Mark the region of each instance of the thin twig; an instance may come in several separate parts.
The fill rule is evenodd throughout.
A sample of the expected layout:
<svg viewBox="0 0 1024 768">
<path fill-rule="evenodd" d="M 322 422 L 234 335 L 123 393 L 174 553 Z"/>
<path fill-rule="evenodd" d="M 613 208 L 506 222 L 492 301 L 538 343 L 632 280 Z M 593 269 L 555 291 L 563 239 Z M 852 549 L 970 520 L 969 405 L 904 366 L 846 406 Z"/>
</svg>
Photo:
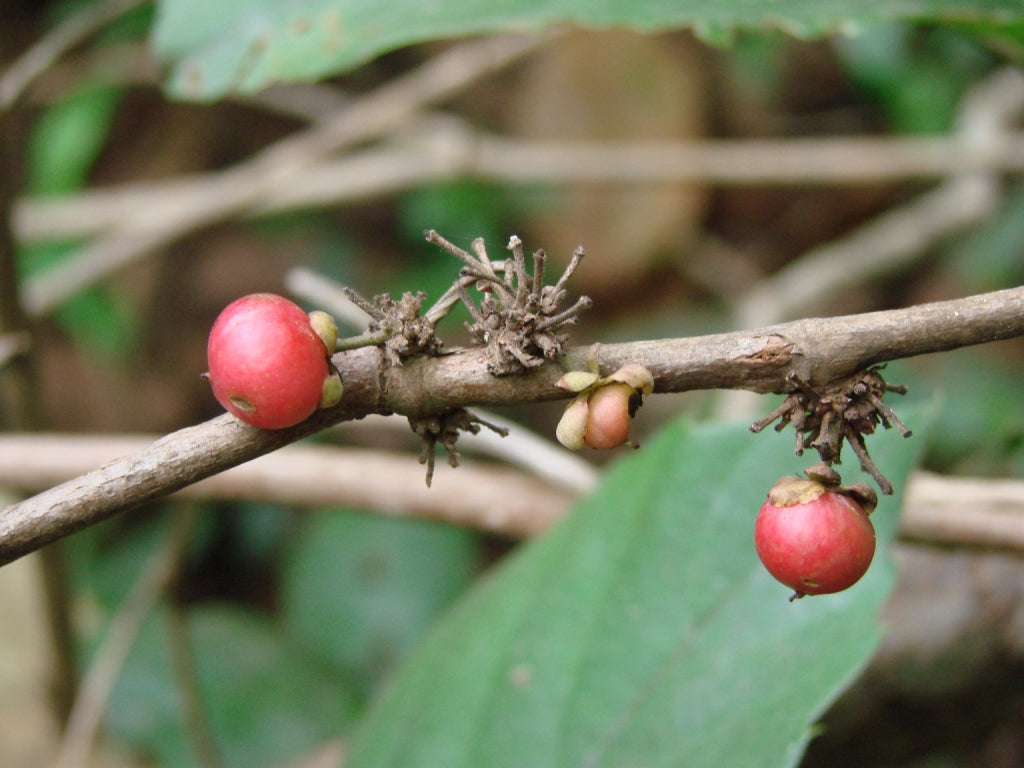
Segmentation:
<svg viewBox="0 0 1024 768">
<path fill-rule="evenodd" d="M 389 334 L 385 331 L 376 331 L 374 332 L 367 332 L 356 336 L 340 338 L 336 340 L 335 351 L 337 352 L 355 349 L 362 347 L 380 345 L 387 341 Z"/>
<path fill-rule="evenodd" d="M 775 323 L 823 310 L 837 293 L 909 266 L 929 252 L 931 247 L 981 222 L 993 212 L 999 200 L 998 183 L 994 178 L 969 175 L 951 179 L 938 187 L 884 213 L 836 240 L 812 249 L 771 276 L 761 280 L 744 296 L 735 303 L 734 316 L 738 326 L 751 327 Z M 722 392 L 716 397 L 715 414 L 735 418 L 752 414 L 757 402 L 742 392 Z"/>
<path fill-rule="evenodd" d="M 118 17 L 149 0 L 106 0 L 89 4 L 57 26 L 26 51 L 0 75 L 0 111 L 8 109 L 16 103 L 33 81 L 41 75 L 69 50 L 79 44 Z"/>
<path fill-rule="evenodd" d="M 24 307 L 35 316 L 46 313 L 71 296 L 129 262 L 166 245 L 195 230 L 245 211 L 273 194 L 274 190 L 290 186 L 326 155 L 388 131 L 429 103 L 448 97 L 479 78 L 502 67 L 542 45 L 546 36 L 490 38 L 458 45 L 360 98 L 335 118 L 319 122 L 272 145 L 245 162 L 211 177 L 200 194 L 163 198 L 158 204 L 114 226 L 109 232 L 60 265 L 26 281 L 22 290 Z"/>
<path fill-rule="evenodd" d="M 563 516 L 575 496 L 589 492 L 597 482 L 598 471 L 575 455 L 557 448 L 490 413 L 486 418 L 513 429 L 505 440 L 481 431 L 467 446 L 501 457 L 520 467 L 522 472 L 542 477 L 549 485 L 535 485 L 527 477 L 468 462 L 459 472 L 440 475 L 429 493 L 421 484 L 421 472 L 410 455 L 312 446 L 292 446 L 234 468 L 188 488 L 183 494 L 188 498 L 221 499 L 248 499 L 309 506 L 328 504 L 353 505 L 391 515 L 453 523 L 516 538 L 538 535 Z M 902 538 L 947 545 L 963 545 L 1024 551 L 1024 480 L 948 477 L 919 472 L 912 474 L 906 486 L 899 531 Z M 24 489 L 39 489 L 87 471 L 89 467 L 144 448 L 152 441 L 145 436 L 92 437 L 77 435 L 18 434 L 0 436 L 0 484 L 8 485 L 18 476 Z M 367 428 L 409 432 L 407 420 L 399 417 L 371 417 L 364 422 Z M 475 495 L 484 488 L 487 504 Z M 525 435 L 530 442 L 519 444 Z"/>
<path fill-rule="evenodd" d="M 329 159 L 308 167 L 230 213 L 234 215 L 255 216 L 313 207 L 333 206 L 466 177 L 509 184 L 575 184 L 587 181 L 656 184 L 673 181 L 723 185 L 841 185 L 934 180 L 969 172 L 1020 173 L 1024 170 L 1024 134 L 1012 133 L 1006 141 L 1006 151 L 995 159 L 978 149 L 965 148 L 957 135 L 928 138 L 870 137 L 711 140 L 687 142 L 556 142 L 473 135 L 457 144 L 428 137 L 367 149 L 340 159 Z M 191 198 L 214 199 L 215 175 L 182 176 L 164 183 L 131 183 L 109 189 L 87 191 L 55 200 L 21 199 L 15 209 L 14 228 L 22 243 L 92 237 L 114 230 L 127 220 L 148 212 L 135 226 L 154 227 L 175 209 L 175 202 Z"/>
<path fill-rule="evenodd" d="M 548 328 L 557 328 L 563 325 L 575 323 L 579 320 L 578 315 L 583 311 L 590 308 L 594 302 L 588 297 L 584 296 L 577 299 L 574 305 L 559 313 L 546 318 L 537 324 L 537 330 L 544 330 Z"/>
<path fill-rule="evenodd" d="M 573 494 L 586 491 L 596 483 L 596 470 L 582 460 L 521 427 L 487 413 L 487 419 L 513 431 L 504 441 L 486 430 L 465 439 L 464 448 L 480 455 L 492 456 L 539 478 L 539 482 L 491 463 L 468 462 L 460 471 L 439 474 L 430 492 L 422 486 L 422 473 L 411 454 L 321 445 L 293 445 L 235 467 L 179 491 L 179 499 L 242 499 L 310 506 L 329 505 L 373 509 L 387 515 L 422 518 L 475 527 L 506 536 L 522 537 L 542 529 Z M 77 434 L 0 434 L 0 485 L 35 493 L 126 455 L 142 452 L 154 442 L 151 435 L 91 437 Z M 384 424 L 402 438 L 414 438 L 404 417 L 371 417 L 347 428 L 380 430 Z M 497 507 L 488 501 L 497 495 L 504 503 Z"/>
<path fill-rule="evenodd" d="M 906 491 L 906 500 L 900 521 L 899 534 L 906 539 L 948 545 L 965 545 L 1024 552 L 1024 481 L 1011 479 L 947 477 L 921 472 L 911 474 Z"/>
<path fill-rule="evenodd" d="M 425 320 L 429 323 L 435 325 L 449 313 L 460 300 L 469 308 L 471 313 L 476 312 L 475 307 L 471 307 L 472 302 L 468 298 L 467 288 L 478 281 L 476 277 L 464 276 L 451 285 L 445 292 L 424 314 Z"/>
<path fill-rule="evenodd" d="M 837 291 L 849 291 L 852 281 L 867 282 L 910 266 L 933 245 L 986 219 L 995 209 L 1000 197 L 996 170 L 982 166 L 953 172 L 941 186 L 877 217 L 835 241 L 816 247 L 757 285 L 739 301 L 734 315 L 741 328 L 767 325 L 806 315 L 827 305 Z M 995 160 L 1003 154 L 1017 119 L 1024 106 L 1024 76 L 1018 70 L 1003 70 L 973 86 L 959 104 L 954 137 L 964 151 Z"/>
<path fill-rule="evenodd" d="M 165 613 L 166 639 L 169 647 L 173 674 L 181 699 L 184 731 L 192 747 L 197 764 L 208 768 L 221 768 L 224 764 L 206 713 L 198 681 L 198 673 L 188 626 L 187 614 L 183 607 L 171 600 L 166 603 Z"/>
<path fill-rule="evenodd" d="M 55 764 L 57 768 L 78 768 L 86 764 L 111 693 L 146 618 L 177 573 L 191 533 L 195 518 L 194 509 L 174 517 L 169 534 L 158 550 L 151 555 L 141 574 L 115 615 L 80 687 Z"/>
<path fill-rule="evenodd" d="M 338 322 L 356 329 L 364 329 L 375 316 L 369 313 L 361 304 L 354 301 L 346 291 L 346 287 L 308 268 L 296 267 L 287 272 L 284 279 L 285 290 L 300 300 L 329 312 Z"/>
<path fill-rule="evenodd" d="M 997 180 L 988 177 L 966 176 L 952 179 L 942 185 L 880 215 L 836 240 L 810 250 L 770 277 L 760 281 L 737 305 L 735 312 L 736 322 L 744 327 L 771 324 L 802 316 L 827 306 L 838 290 L 849 290 L 853 283 L 864 283 L 906 268 L 928 251 L 930 247 L 981 222 L 994 211 L 999 199 Z"/>
</svg>

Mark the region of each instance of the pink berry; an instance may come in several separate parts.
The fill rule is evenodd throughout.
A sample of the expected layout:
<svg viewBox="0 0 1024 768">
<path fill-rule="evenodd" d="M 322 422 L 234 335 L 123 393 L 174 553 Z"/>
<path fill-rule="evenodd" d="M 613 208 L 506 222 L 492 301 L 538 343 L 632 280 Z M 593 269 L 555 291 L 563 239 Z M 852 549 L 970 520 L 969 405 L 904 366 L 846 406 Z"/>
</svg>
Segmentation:
<svg viewBox="0 0 1024 768">
<path fill-rule="evenodd" d="M 795 598 L 808 594 L 829 594 L 847 589 L 862 577 L 871 563 L 875 549 L 874 529 L 862 505 L 848 495 L 813 481 L 784 477 L 772 490 L 762 507 L 755 523 L 755 547 L 762 562 L 772 576 L 795 591 Z"/>
<path fill-rule="evenodd" d="M 260 428 L 275 429 L 291 426 L 307 418 L 320 405 L 323 383 L 329 372 L 326 351 L 322 341 L 311 326 L 308 315 L 297 305 L 283 297 L 266 293 L 245 296 L 229 304 L 220 314 L 212 327 L 208 342 L 209 379 L 215 396 L 222 406 L 241 420 Z"/>
<path fill-rule="evenodd" d="M 600 386 L 588 398 L 588 415 L 584 442 L 590 447 L 604 449 L 614 448 L 624 444 L 627 440 L 631 417 L 630 410 L 630 398 L 635 395 L 635 390 L 627 384 L 617 383 Z"/>
</svg>

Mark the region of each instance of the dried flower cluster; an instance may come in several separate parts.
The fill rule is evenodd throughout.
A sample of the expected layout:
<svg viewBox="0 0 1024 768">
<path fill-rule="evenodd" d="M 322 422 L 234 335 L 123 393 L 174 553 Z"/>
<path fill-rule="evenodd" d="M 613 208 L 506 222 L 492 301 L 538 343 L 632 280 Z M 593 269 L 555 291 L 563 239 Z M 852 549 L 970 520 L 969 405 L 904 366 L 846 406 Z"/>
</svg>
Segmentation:
<svg viewBox="0 0 1024 768">
<path fill-rule="evenodd" d="M 419 462 L 427 466 L 426 481 L 427 487 L 431 485 L 434 470 L 436 446 L 439 441 L 448 451 L 448 463 L 453 468 L 458 466 L 460 454 L 456 445 L 460 432 L 466 431 L 472 434 L 478 434 L 482 425 L 504 437 L 508 434 L 507 430 L 477 417 L 463 408 L 431 416 L 417 418 L 409 417 L 410 427 L 423 441 Z"/>
<path fill-rule="evenodd" d="M 438 245 L 464 262 L 459 281 L 453 287 L 473 318 L 473 322 L 467 326 L 474 341 L 486 348 L 489 360 L 487 369 L 495 376 L 512 375 L 537 366 L 561 353 L 568 337 L 559 330 L 578 322 L 579 313 L 591 306 L 591 300 L 584 296 L 566 309 L 560 308 L 567 295 L 565 285 L 584 256 L 583 248 L 577 248 L 561 277 L 552 285 L 543 285 L 546 253 L 540 249 L 532 254 L 532 272 L 528 271 L 522 241 L 514 235 L 507 244 L 513 258 L 500 262 L 490 261 L 482 238 L 475 239 L 471 246 L 473 254 L 459 248 L 432 230 L 426 233 L 427 240 Z M 483 295 L 478 305 L 473 302 L 466 288 L 473 284 Z"/>
<path fill-rule="evenodd" d="M 567 294 L 564 286 L 583 258 L 582 247 L 576 250 L 568 266 L 554 285 L 543 285 L 546 254 L 540 249 L 532 255 L 532 272 L 528 272 L 522 242 L 514 235 L 509 242 L 512 259 L 491 262 L 481 237 L 472 242 L 472 255 L 431 230 L 425 233 L 426 239 L 459 258 L 464 264 L 458 278 L 430 309 L 423 313 L 424 293 L 405 293 L 398 301 L 386 294 L 375 296 L 371 303 L 349 288 L 343 289 L 347 298 L 372 317 L 368 330 L 359 336 L 337 341 L 337 351 L 369 345 L 382 345 L 388 364 L 398 366 L 410 356 L 441 354 L 443 345 L 435 333 L 435 326 L 460 301 L 466 305 L 474 321 L 467 326 L 474 341 L 487 349 L 489 371 L 496 376 L 513 374 L 538 366 L 560 354 L 568 337 L 560 330 L 577 322 L 579 313 L 592 305 L 589 298 L 582 297 L 568 309 L 559 309 Z M 486 423 L 461 408 L 447 413 L 409 419 L 412 429 L 425 441 L 420 461 L 427 464 L 427 485 L 432 479 L 436 446 L 439 441 L 448 451 L 450 465 L 457 466 L 459 456 L 456 443 L 460 431 L 478 432 L 481 424 L 503 434 L 503 430 Z M 484 295 L 477 306 L 471 299 L 467 289 L 473 285 Z"/>
<path fill-rule="evenodd" d="M 869 456 L 863 435 L 872 434 L 880 422 L 887 429 L 896 426 L 904 437 L 909 437 L 911 432 L 882 399 L 886 392 L 906 393 L 906 387 L 888 384 L 880 373 L 881 367 L 875 366 L 833 383 L 817 391 L 794 375 L 789 377 L 796 388 L 773 412 L 751 425 L 751 431 L 759 432 L 777 420 L 776 431 L 781 431 L 791 422 L 796 432 L 796 453 L 801 456 L 806 446 L 814 448 L 826 464 L 841 463 L 841 450 L 844 440 L 849 443 L 860 462 L 862 469 L 873 476 L 883 494 L 893 494 L 893 488 Z"/>
<path fill-rule="evenodd" d="M 388 294 L 375 295 L 372 303 L 365 300 L 354 291 L 346 287 L 345 295 L 372 318 L 366 336 L 382 344 L 388 361 L 391 365 L 400 366 L 404 359 L 419 354 L 439 354 L 444 344 L 435 335 L 435 321 L 420 314 L 426 295 L 421 291 L 414 294 L 406 291 L 398 301 Z"/>
</svg>

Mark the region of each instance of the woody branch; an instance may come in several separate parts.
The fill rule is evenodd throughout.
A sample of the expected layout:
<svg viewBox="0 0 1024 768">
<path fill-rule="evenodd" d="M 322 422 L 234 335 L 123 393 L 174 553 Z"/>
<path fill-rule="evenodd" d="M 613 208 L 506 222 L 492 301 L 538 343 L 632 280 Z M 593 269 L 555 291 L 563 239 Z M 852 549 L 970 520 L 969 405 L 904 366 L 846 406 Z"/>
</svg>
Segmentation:
<svg viewBox="0 0 1024 768">
<path fill-rule="evenodd" d="M 593 348 L 570 348 L 559 362 L 550 361 L 514 376 L 495 377 L 489 370 L 486 350 L 476 348 L 448 355 L 410 358 L 400 366 L 389 365 L 381 348 L 371 347 L 338 353 L 333 359 L 345 382 L 345 395 L 340 405 L 317 412 L 308 420 L 289 429 L 266 431 L 250 427 L 227 415 L 171 433 L 144 449 L 12 505 L 0 512 L 0 566 L 142 502 L 164 495 L 344 421 L 358 419 L 372 413 L 399 413 L 414 418 L 461 407 L 508 405 L 564 399 L 568 394 L 555 384 L 567 368 L 581 369 L 596 352 Z M 894 310 L 842 317 L 806 319 L 759 329 L 706 336 L 600 345 L 595 354 L 603 373 L 628 364 L 644 365 L 654 376 L 655 392 L 666 393 L 702 389 L 744 389 L 759 393 L 791 392 L 794 373 L 804 383 L 823 384 L 878 363 L 1024 335 L 1024 286 L 970 297 Z"/>
</svg>

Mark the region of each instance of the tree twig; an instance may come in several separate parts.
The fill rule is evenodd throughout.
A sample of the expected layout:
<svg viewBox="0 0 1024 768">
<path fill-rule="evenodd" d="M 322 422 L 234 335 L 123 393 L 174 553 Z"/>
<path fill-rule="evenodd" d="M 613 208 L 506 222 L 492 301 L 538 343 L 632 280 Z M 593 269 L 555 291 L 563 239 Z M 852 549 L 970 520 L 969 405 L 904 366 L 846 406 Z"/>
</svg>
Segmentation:
<svg viewBox="0 0 1024 768">
<path fill-rule="evenodd" d="M 17 102 L 29 85 L 70 49 L 77 45 L 121 15 L 148 0 L 106 0 L 88 5 L 56 27 L 26 51 L 0 75 L 0 111 L 10 108 Z"/>
<path fill-rule="evenodd" d="M 165 615 L 166 639 L 170 652 L 172 673 L 181 699 L 182 721 L 186 735 L 192 747 L 196 763 L 207 768 L 221 768 L 224 764 L 217 742 L 212 732 L 199 685 L 198 674 L 192 641 L 189 633 L 188 616 L 184 607 L 171 600 L 166 602 Z"/>
<path fill-rule="evenodd" d="M 431 489 L 426 488 L 414 454 L 318 445 L 291 445 L 181 489 L 179 498 L 240 499 L 310 506 L 332 505 L 371 509 L 385 515 L 420 518 L 472 527 L 506 536 L 518 537 L 536 534 L 554 520 L 573 495 L 593 486 L 595 472 L 593 468 L 589 485 L 577 474 L 576 483 L 556 482 L 545 471 L 540 482 L 506 467 L 480 462 L 468 462 L 462 471 L 440 473 Z M 92 437 L 79 434 L 0 434 L 0 486 L 37 492 L 125 455 L 141 453 L 154 441 L 145 435 Z M 487 448 L 489 433 L 483 431 L 466 444 L 469 449 Z M 395 417 L 396 425 L 412 438 L 407 420 Z M 505 442 L 514 443 L 520 437 L 521 427 Z M 532 467 L 525 471 L 536 477 L 539 473 Z M 496 496 L 505 503 L 494 505 Z M 568 460 L 584 461 L 573 455 Z M 559 458 L 566 461 L 565 450 Z"/>
<path fill-rule="evenodd" d="M 912 475 L 907 488 L 907 498 L 899 529 L 900 535 L 905 539 L 947 545 L 963 545 L 1024 551 L 1024 481 L 987 478 L 953 478 L 920 472 Z"/>
<path fill-rule="evenodd" d="M 177 496 L 192 499 L 242 499 L 308 506 L 327 505 L 365 507 L 378 513 L 461 525 L 512 538 L 527 538 L 542 533 L 563 516 L 577 495 L 588 492 L 597 481 L 596 469 L 569 487 L 560 478 L 548 477 L 543 462 L 524 462 L 518 472 L 469 462 L 457 472 L 440 475 L 431 490 L 426 489 L 412 454 L 315 446 L 294 445 L 233 468 L 181 490 Z M 902 538 L 920 542 L 1024 551 L 1024 481 L 940 476 L 918 471 L 909 477 L 899 529 Z M 87 471 L 96 464 L 143 450 L 153 441 L 143 436 L 93 436 L 54 434 L 13 434 L 0 437 L 0 485 L 30 490 L 42 489 Z M 471 445 L 485 441 L 485 431 Z M 535 482 L 529 475 L 540 476 L 544 482 Z"/>
<path fill-rule="evenodd" d="M 432 358 L 409 359 L 400 367 L 385 365 L 382 351 L 374 347 L 339 354 L 333 359 L 346 384 L 345 396 L 335 408 L 321 410 L 297 426 L 273 432 L 252 428 L 227 415 L 167 435 L 146 448 L 0 511 L 0 565 L 139 503 L 176 490 L 312 434 L 333 424 L 375 413 L 395 412 L 414 417 L 444 412 L 457 407 L 503 405 L 564 399 L 567 394 L 555 384 L 565 369 L 552 361 L 520 375 L 498 378 L 487 372 L 487 356 L 480 348 Z M 609 372 L 629 363 L 643 365 L 654 375 L 656 393 L 709 388 L 740 388 L 762 393 L 786 391 L 792 387 L 792 372 L 810 384 L 828 381 L 880 362 L 1024 335 L 1024 287 L 884 312 L 824 319 L 808 319 L 762 329 L 698 337 L 601 345 L 599 359 L 602 371 Z M 572 368 L 585 369 L 591 348 L 569 349 L 564 362 Z"/>
<path fill-rule="evenodd" d="M 476 178 L 507 183 L 573 184 L 588 181 L 631 183 L 698 182 L 712 184 L 832 184 L 877 183 L 935 179 L 968 172 L 1019 173 L 1024 170 L 1024 135 L 1013 133 L 1007 141 L 1005 153 L 994 159 L 987 151 L 967 147 L 958 136 L 922 138 L 892 137 L 854 137 L 764 140 L 744 139 L 680 142 L 551 142 L 462 133 L 428 136 L 373 148 L 304 168 L 286 183 L 267 191 L 232 213 L 253 216 L 314 206 L 335 205 L 459 178 Z M 155 227 L 176 201 L 192 197 L 213 198 L 214 175 L 180 177 L 167 182 L 131 183 L 54 200 L 25 199 L 18 202 L 14 220 L 16 233 L 23 242 L 93 237 L 113 229 L 143 210 L 151 216 L 136 226 Z"/>
<path fill-rule="evenodd" d="M 416 135 L 401 134 L 389 144 L 332 161 L 330 155 L 360 140 L 386 134 L 418 114 L 421 107 L 473 79 L 452 62 L 470 70 L 495 68 L 494 52 L 474 42 L 447 54 L 355 101 L 338 114 L 282 140 L 230 170 L 156 184 L 135 184 L 111 191 L 86 193 L 66 201 L 26 201 L 16 209 L 15 224 L 21 240 L 96 236 L 95 240 L 61 266 L 29 279 L 23 289 L 25 307 L 33 315 L 45 314 L 71 295 L 132 260 L 205 225 L 235 215 L 255 215 L 321 205 L 334 205 L 427 183 L 469 177 L 515 182 L 565 183 L 602 180 L 623 183 L 681 181 L 712 183 L 825 183 L 878 182 L 1024 170 L 1024 136 L 1010 133 L 1006 113 L 1019 108 L 1024 80 L 1017 71 L 1003 71 L 973 90 L 962 109 L 959 131 L 948 136 L 705 141 L 692 143 L 652 142 L 531 142 L 486 135 L 457 119 L 420 118 Z M 964 211 L 940 223 L 942 233 L 976 220 L 977 212 L 995 193 L 980 197 L 982 180 L 960 179 L 922 201 L 921 209 L 935 210 L 951 196 L 964 195 Z M 910 217 L 893 214 L 859 235 L 861 241 L 884 234 L 906 235 Z M 496 58 L 521 56 L 532 44 L 513 41 L 525 50 L 499 52 Z M 900 254 L 905 250 L 905 238 L 895 240 Z"/>
<path fill-rule="evenodd" d="M 55 765 L 59 768 L 77 768 L 86 764 L 111 693 L 146 618 L 177 573 L 190 536 L 195 518 L 194 509 L 176 517 L 168 536 L 146 563 L 143 571 L 112 620 L 106 635 L 95 656 L 83 681 L 73 707 Z"/>
<path fill-rule="evenodd" d="M 1019 72 L 1007 70 L 974 88 L 961 107 L 957 130 L 950 135 L 923 137 L 851 137 L 711 140 L 688 142 L 546 142 L 487 135 L 457 117 L 418 116 L 415 108 L 430 100 L 431 87 L 407 108 L 415 130 L 407 128 L 389 143 L 338 159 L 316 156 L 317 151 L 338 150 L 375 124 L 383 133 L 390 126 L 377 114 L 390 99 L 361 97 L 333 118 L 294 135 L 226 173 L 240 175 L 244 167 L 254 164 L 285 166 L 274 173 L 275 183 L 243 190 L 256 193 L 244 200 L 217 201 L 223 195 L 221 175 L 204 174 L 158 183 L 133 183 L 107 190 L 92 190 L 61 200 L 22 200 L 15 209 L 14 227 L 21 242 L 92 237 L 116 230 L 128 220 L 140 231 L 157 228 L 193 199 L 220 205 L 230 202 L 230 212 L 251 215 L 322 205 L 333 205 L 429 183 L 469 176 L 505 182 L 576 183 L 582 181 L 612 181 L 622 183 L 660 183 L 672 181 L 731 184 L 841 184 L 941 178 L 972 173 L 993 174 L 1024 171 L 1024 134 L 1013 132 L 1010 112 L 1019 109 L 1024 83 Z M 323 124 L 333 125 L 334 148 L 325 140 Z M 298 163 L 306 154 L 320 162 Z M 350 122 L 347 134 L 338 126 Z M 346 117 L 353 107 L 357 117 Z"/>
<path fill-rule="evenodd" d="M 291 186 L 306 170 L 330 154 L 391 129 L 425 105 L 455 94 L 472 82 L 508 64 L 546 42 L 548 36 L 512 37 L 482 39 L 460 44 L 360 98 L 334 118 L 321 121 L 270 146 L 248 160 L 228 170 L 207 176 L 207 183 L 187 194 L 162 197 L 156 205 L 139 211 L 139 215 L 124 219 L 74 257 L 41 275 L 28 278 L 22 288 L 24 307 L 32 314 L 42 314 L 95 281 L 134 259 L 176 240 L 186 234 L 245 210 L 272 194 L 274 189 Z"/>
</svg>

